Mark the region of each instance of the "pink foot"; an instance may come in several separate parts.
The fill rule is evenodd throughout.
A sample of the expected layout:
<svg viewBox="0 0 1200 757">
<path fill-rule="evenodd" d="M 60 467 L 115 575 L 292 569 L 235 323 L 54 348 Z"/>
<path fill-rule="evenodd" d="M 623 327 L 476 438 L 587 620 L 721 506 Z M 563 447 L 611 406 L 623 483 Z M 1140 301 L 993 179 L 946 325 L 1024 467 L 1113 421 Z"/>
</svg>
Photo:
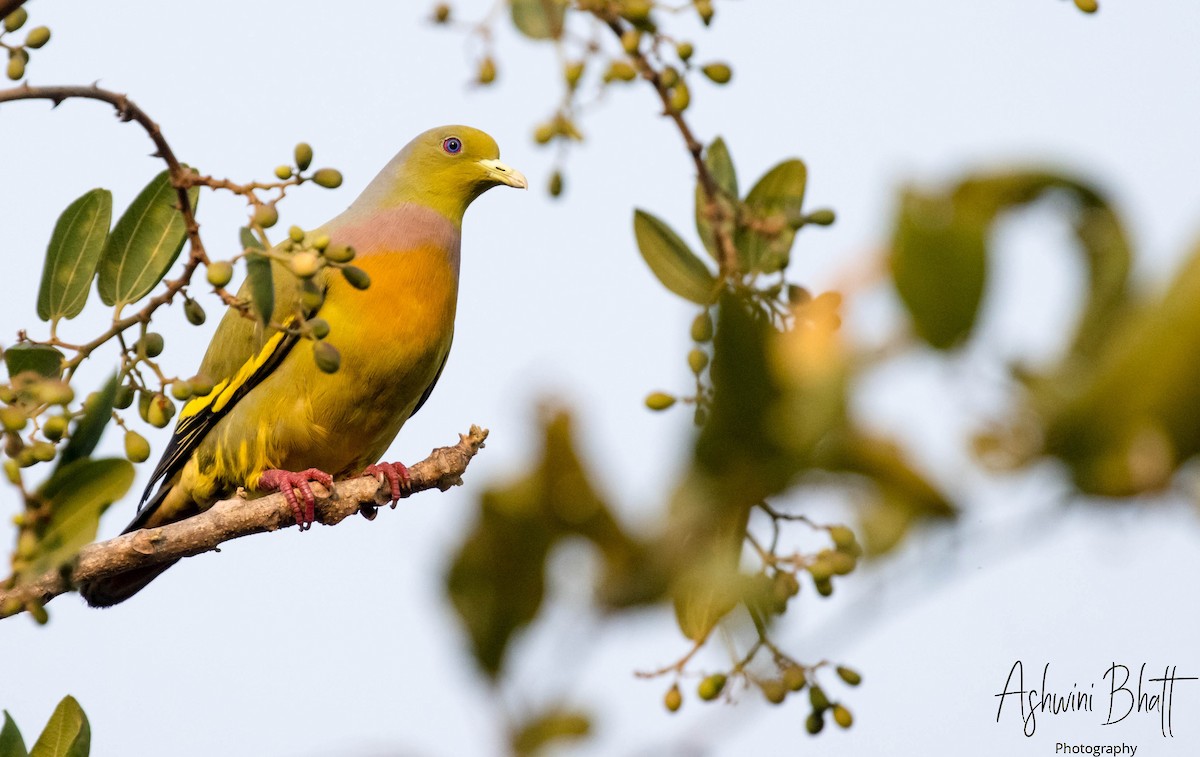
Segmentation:
<svg viewBox="0 0 1200 757">
<path fill-rule="evenodd" d="M 276 489 L 283 494 L 293 512 L 297 524 L 301 531 L 310 529 L 315 519 L 315 497 L 309 485 L 310 480 L 317 482 L 332 490 L 333 478 L 328 474 L 313 467 L 301 472 L 294 472 L 272 469 L 264 471 L 259 482 L 259 489 Z M 299 489 L 305 507 L 301 508 L 293 489 Z"/>
<path fill-rule="evenodd" d="M 411 487 L 410 478 L 407 467 L 400 463 L 379 463 L 367 467 L 361 475 L 377 477 L 381 475 L 389 481 L 391 496 L 391 507 L 395 507 L 403 492 L 409 491 Z"/>
</svg>

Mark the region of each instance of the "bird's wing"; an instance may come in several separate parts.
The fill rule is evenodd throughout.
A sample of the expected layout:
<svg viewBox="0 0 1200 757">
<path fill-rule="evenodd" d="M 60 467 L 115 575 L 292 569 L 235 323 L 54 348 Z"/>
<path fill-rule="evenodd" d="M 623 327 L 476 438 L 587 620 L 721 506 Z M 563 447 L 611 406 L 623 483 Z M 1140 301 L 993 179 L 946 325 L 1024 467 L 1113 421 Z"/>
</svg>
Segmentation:
<svg viewBox="0 0 1200 757">
<path fill-rule="evenodd" d="M 446 365 L 449 355 L 449 346 L 447 346 L 447 353 L 443 358 L 433 378 L 423 392 L 409 417 L 415 416 L 430 397 Z"/>
<path fill-rule="evenodd" d="M 192 454 L 216 424 L 249 392 L 275 370 L 300 338 L 297 333 L 284 330 L 267 329 L 231 308 L 226 314 L 214 335 L 198 372 L 217 382 L 209 395 L 192 399 L 184 405 L 174 432 L 143 493 L 139 506 L 139 514 L 145 508 L 155 486 L 169 479 L 185 466 Z M 272 320 L 287 327 L 296 322 L 298 296 L 295 277 L 280 263 L 272 262 L 275 304 Z M 244 284 L 238 297 L 245 297 L 247 293 Z M 324 289 L 323 279 L 315 278 L 315 282 Z"/>
</svg>

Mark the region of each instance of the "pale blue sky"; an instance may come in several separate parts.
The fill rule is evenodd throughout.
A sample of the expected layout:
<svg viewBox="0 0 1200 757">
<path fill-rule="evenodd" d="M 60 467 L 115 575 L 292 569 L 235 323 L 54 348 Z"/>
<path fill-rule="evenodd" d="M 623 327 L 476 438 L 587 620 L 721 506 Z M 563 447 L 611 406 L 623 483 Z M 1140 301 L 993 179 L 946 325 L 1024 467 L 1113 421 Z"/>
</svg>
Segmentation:
<svg viewBox="0 0 1200 757">
<path fill-rule="evenodd" d="M 181 158 L 220 177 L 265 177 L 304 139 L 347 179 L 336 193 L 307 187 L 286 202 L 282 225 L 315 226 L 338 213 L 410 137 L 437 123 L 465 122 L 488 130 L 536 191 L 494 191 L 471 208 L 464 229 L 462 290 L 454 351 L 433 399 L 393 445 L 392 457 L 413 461 L 477 422 L 494 433 L 460 490 L 416 496 L 374 522 L 248 538 L 176 567 L 131 603 L 99 613 L 70 596 L 55 601 L 46 629 L 19 618 L 0 623 L 0 700 L 32 739 L 62 694 L 74 693 L 92 718 L 94 755 L 494 755 L 503 737 L 501 714 L 465 654 L 463 635 L 441 593 L 440 576 L 483 486 L 511 473 L 532 453 L 533 410 L 546 393 L 577 407 L 582 440 L 603 487 L 631 521 L 654 523 L 691 426 L 684 414 L 653 416 L 640 406 L 646 390 L 686 386 L 688 306 L 657 287 L 632 246 L 631 208 L 644 206 L 690 234 L 692 179 L 686 156 L 645 90 L 616 91 L 582 123 L 590 141 L 571 158 L 565 202 L 551 203 L 543 191 L 551 161 L 528 137 L 557 96 L 554 51 L 500 34 L 501 81 L 493 90 L 468 90 L 471 45 L 424 22 L 427 3 L 212 2 L 203 4 L 38 0 L 28 6 L 34 23 L 51 25 L 55 37 L 29 64 L 33 84 L 100 83 L 128 93 L 158 121 Z M 802 659 L 834 658 L 863 670 L 866 683 L 845 697 L 859 722 L 808 744 L 800 702 L 769 710 L 752 691 L 734 707 L 688 705 L 669 718 L 659 704 L 666 683 L 636 681 L 630 671 L 665 663 L 685 648 L 666 610 L 606 624 L 576 604 L 559 605 L 516 644 L 516 668 L 503 706 L 516 713 L 539 702 L 600 703 L 599 737 L 587 754 L 1052 754 L 1055 742 L 1139 744 L 1139 754 L 1188 754 L 1200 747 L 1200 688 L 1177 690 L 1175 740 L 1165 742 L 1149 720 L 1102 728 L 1103 712 L 1048 719 L 1026 740 L 1015 720 L 995 724 L 995 694 L 1017 657 L 1033 671 L 1050 661 L 1053 682 L 1095 684 L 1112 660 L 1200 674 L 1195 605 L 1183 581 L 1199 569 L 1197 524 L 1185 505 L 1073 511 L 1056 519 L 1036 516 L 1062 498 L 1062 479 L 1049 465 L 1029 475 L 992 479 L 967 470 L 962 441 L 983 412 L 1000 412 L 997 355 L 1050 355 L 1078 295 L 1061 224 L 1038 212 L 1003 230 L 999 282 L 982 336 L 967 359 L 947 366 L 925 356 L 909 357 L 869 377 L 857 404 L 866 422 L 910 440 L 919 461 L 971 507 L 961 535 L 936 535 L 874 573 L 855 574 L 830 604 L 807 597 L 778 634 Z M 895 189 L 905 181 L 949 179 L 968 167 L 1047 159 L 1109 187 L 1137 241 L 1143 281 L 1162 281 L 1196 236 L 1200 209 L 1198 120 L 1200 9 L 1190 0 L 1106 0 L 1098 17 L 1083 17 L 1066 0 L 750 1 L 720 3 L 712 32 L 680 19 L 702 59 L 732 60 L 735 85 L 721 89 L 697 83 L 690 117 L 701 137 L 725 136 L 745 182 L 786 156 L 803 157 L 810 170 L 809 203 L 838 210 L 837 226 L 800 235 L 791 278 L 821 290 L 873 258 L 886 234 Z M 57 212 L 93 185 L 109 187 L 122 207 L 159 168 L 140 129 L 116 122 L 106 106 L 72 101 L 53 113 L 41 102 L 0 107 L 0 235 L 10 264 L 0 306 L 0 339 L 31 323 L 42 257 Z M 234 250 L 240 207 L 234 198 L 204 196 L 199 214 L 211 253 Z M 196 330 L 176 314 L 163 324 L 174 370 L 193 370 L 217 318 L 209 302 L 209 324 Z M 852 306 L 851 328 L 873 337 L 893 330 L 898 310 L 887 293 L 870 293 Z M 555 557 L 567 584 L 586 584 L 587 553 L 571 549 Z M 102 532 L 115 534 L 134 510 L 131 500 L 114 506 Z M 64 334 L 81 335 L 107 316 L 94 307 Z M 839 505 L 822 497 L 811 511 L 836 518 Z"/>
</svg>

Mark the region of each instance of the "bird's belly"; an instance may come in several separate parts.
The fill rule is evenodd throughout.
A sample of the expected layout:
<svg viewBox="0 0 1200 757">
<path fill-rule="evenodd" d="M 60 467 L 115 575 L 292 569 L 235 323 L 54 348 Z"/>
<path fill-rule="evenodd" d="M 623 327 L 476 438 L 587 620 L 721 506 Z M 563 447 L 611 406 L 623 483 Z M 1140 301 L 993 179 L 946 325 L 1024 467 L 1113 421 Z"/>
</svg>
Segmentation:
<svg viewBox="0 0 1200 757">
<path fill-rule="evenodd" d="M 320 315 L 332 326 L 326 341 L 340 352 L 340 369 L 330 375 L 317 370 L 310 342 L 300 341 L 272 375 L 240 401 L 212 434 L 213 450 L 208 458 L 216 476 L 228 486 L 255 488 L 263 470 L 274 468 L 297 471 L 316 467 L 337 477 L 357 473 L 384 453 L 435 378 L 451 347 L 458 277 L 441 252 L 418 250 L 395 255 L 373 255 L 358 264 L 371 275 L 371 287 L 362 291 L 351 288 L 338 276 L 331 282 Z"/>
</svg>

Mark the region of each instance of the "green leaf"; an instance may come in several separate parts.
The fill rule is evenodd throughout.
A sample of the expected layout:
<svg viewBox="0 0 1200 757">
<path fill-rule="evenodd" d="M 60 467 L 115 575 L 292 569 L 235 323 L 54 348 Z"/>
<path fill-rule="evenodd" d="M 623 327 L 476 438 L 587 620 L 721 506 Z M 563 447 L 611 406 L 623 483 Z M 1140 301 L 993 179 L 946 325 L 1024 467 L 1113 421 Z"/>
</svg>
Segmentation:
<svg viewBox="0 0 1200 757">
<path fill-rule="evenodd" d="M 736 204 L 739 196 L 735 167 L 725 144 L 721 138 L 717 138 L 705 151 L 705 164 L 721 192 L 716 201 L 726 209 L 725 216 L 731 219 L 728 225 L 728 231 L 732 237 Z M 695 193 L 695 220 L 698 233 L 704 246 L 714 260 L 720 261 L 720 252 L 712 229 L 705 212 L 705 195 L 701 184 L 697 182 Z"/>
<path fill-rule="evenodd" d="M 513 486 L 486 492 L 482 495 L 480 518 L 455 557 L 446 578 L 447 593 L 470 637 L 472 652 L 483 671 L 493 678 L 498 677 L 509 641 L 515 632 L 533 620 L 541 605 L 545 588 L 544 565 L 554 536 L 540 517 L 525 481 Z"/>
<path fill-rule="evenodd" d="M 4 724 L 0 731 L 0 757 L 28 757 L 28 753 L 22 736 L 17 726 L 7 711 L 4 711 Z"/>
<path fill-rule="evenodd" d="M 796 224 L 801 214 L 807 179 L 806 165 L 796 158 L 780 163 L 765 174 L 751 190 L 744 200 L 744 205 L 752 223 L 756 228 L 745 225 L 740 226 L 735 237 L 738 249 L 742 256 L 744 270 L 753 272 L 776 273 L 788 265 L 795 235 Z"/>
<path fill-rule="evenodd" d="M 481 668 L 492 678 L 499 676 L 507 647 L 515 633 L 534 619 L 540 609 L 545 587 L 545 562 L 551 548 L 564 536 L 580 536 L 594 544 L 604 557 L 605 571 L 599 595 L 607 608 L 652 602 L 664 593 L 666 581 L 647 548 L 625 534 L 609 508 L 591 484 L 573 442 L 570 417 L 565 411 L 546 415 L 541 458 L 514 482 L 485 491 L 481 497 L 479 518 L 455 556 L 447 576 L 447 593 L 471 639 L 472 651 Z"/>
<path fill-rule="evenodd" d="M 262 243 L 249 227 L 241 227 L 239 230 L 239 239 L 244 249 L 257 250 L 263 250 L 265 249 Z"/>
<path fill-rule="evenodd" d="M 591 731 L 591 721 L 588 715 L 582 712 L 555 708 L 530 718 L 516 729 L 512 737 L 512 753 L 520 757 L 527 757 L 538 754 L 552 745 L 566 741 L 576 741 L 589 735 Z"/>
<path fill-rule="evenodd" d="M 86 715 L 74 697 L 68 695 L 59 703 L 45 728 L 30 752 L 29 757 L 88 757 L 90 750 L 90 726 Z"/>
<path fill-rule="evenodd" d="M 35 556 L 22 564 L 18 572 L 18 584 L 22 578 L 32 579 L 70 563 L 77 555 L 80 549 L 95 539 L 101 514 L 111 504 L 127 492 L 134 478 L 134 466 L 125 459 L 94 459 L 82 458 L 55 470 L 39 490 L 38 496 L 50 505 L 50 518 L 39 537 Z"/>
<path fill-rule="evenodd" d="M 165 171 L 155 177 L 141 192 L 118 221 L 110 234 L 99 264 L 98 291 L 105 305 L 121 306 L 138 301 L 148 293 L 161 281 L 177 258 L 187 237 L 184 216 L 177 208 L 179 195 L 169 179 L 169 172 Z M 188 189 L 189 203 L 195 209 L 199 193 L 198 187 Z"/>
<path fill-rule="evenodd" d="M 265 325 L 269 324 L 274 308 L 274 302 L 275 292 L 270 258 L 264 255 L 255 253 L 248 253 L 245 258 L 247 267 L 246 288 L 249 293 L 253 307 L 258 314 L 261 322 Z"/>
<path fill-rule="evenodd" d="M 916 333 L 931 346 L 945 350 L 961 344 L 969 335 L 974 325 L 984 290 L 986 275 L 986 236 L 992 216 L 969 209 L 944 197 L 922 195 L 909 190 L 902 197 L 894 232 L 891 265 L 896 288 L 912 319 Z"/>
<path fill-rule="evenodd" d="M 68 441 L 60 454 L 58 466 L 62 467 L 76 460 L 89 456 L 95 449 L 105 429 L 111 420 L 118 386 L 117 376 L 115 372 L 108 382 L 97 392 L 88 399 L 83 416 L 77 421 Z"/>
<path fill-rule="evenodd" d="M 96 188 L 71 203 L 58 219 L 49 244 L 37 305 L 38 316 L 44 321 L 73 318 L 81 312 L 86 302 L 101 254 L 104 249 L 111 221 L 112 195 L 107 189 Z"/>
<path fill-rule="evenodd" d="M 510 0 L 510 4 L 513 23 L 518 30 L 529 38 L 537 40 L 559 39 L 563 32 L 566 7 L 566 0 Z"/>
<path fill-rule="evenodd" d="M 672 292 L 692 302 L 699 304 L 710 304 L 716 295 L 716 280 L 707 267 L 665 223 L 647 212 L 636 209 L 634 219 L 634 230 L 639 249 L 648 266 L 663 285 Z"/>
<path fill-rule="evenodd" d="M 25 372 L 30 371 L 49 378 L 56 378 L 60 376 L 62 371 L 63 355 L 55 348 L 49 346 L 32 344 L 27 342 L 14 345 L 4 350 L 4 361 L 10 377 L 14 377 Z"/>
</svg>

